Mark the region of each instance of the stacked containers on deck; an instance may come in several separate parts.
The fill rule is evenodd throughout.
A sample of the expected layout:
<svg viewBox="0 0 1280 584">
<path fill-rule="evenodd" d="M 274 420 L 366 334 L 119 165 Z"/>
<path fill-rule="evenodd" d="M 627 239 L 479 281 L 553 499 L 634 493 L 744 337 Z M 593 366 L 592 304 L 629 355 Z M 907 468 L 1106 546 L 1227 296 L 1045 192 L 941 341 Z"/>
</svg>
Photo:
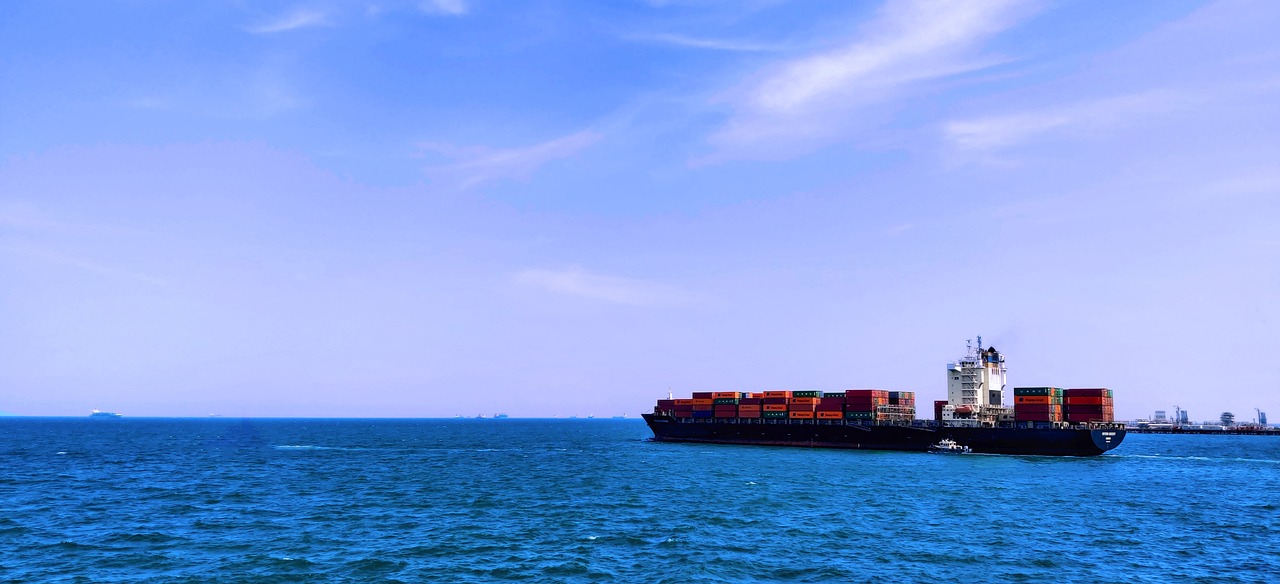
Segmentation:
<svg viewBox="0 0 1280 584">
<path fill-rule="evenodd" d="M 842 419 L 844 415 L 845 398 L 843 392 L 839 393 L 826 392 L 818 401 L 815 408 L 815 417 L 818 419 L 831 419 L 835 420 Z"/>
<path fill-rule="evenodd" d="M 738 413 L 738 406 L 740 395 L 738 392 L 713 392 L 712 396 L 714 409 L 714 417 L 719 418 L 736 418 Z"/>
<path fill-rule="evenodd" d="M 872 421 L 909 420 L 914 418 L 914 392 L 892 392 L 881 390 L 850 390 L 843 392 L 823 392 L 815 390 L 791 391 L 779 390 L 753 393 L 737 392 L 694 392 L 691 398 L 658 400 L 654 408 L 655 413 L 666 414 L 679 418 L 749 418 L 796 419 L 848 419 Z"/>
<path fill-rule="evenodd" d="M 794 419 L 814 419 L 817 404 L 820 400 L 821 391 L 804 390 L 806 391 L 793 391 L 792 396 L 788 401 L 788 417 Z"/>
<path fill-rule="evenodd" d="M 1108 423 L 1114 421 L 1114 407 L 1112 390 L 1105 388 L 1074 388 L 1065 390 L 1065 420 L 1073 423 L 1096 422 L 1104 422 Z"/>
<path fill-rule="evenodd" d="M 792 396 L 792 391 L 777 390 L 775 391 L 765 391 L 762 400 L 762 418 L 788 418 L 788 403 Z"/>
<path fill-rule="evenodd" d="M 914 420 L 915 414 L 915 396 L 914 392 L 901 391 L 890 391 L 888 394 L 888 404 L 879 408 L 878 412 L 883 415 L 883 419 L 897 421 L 909 421 Z"/>
<path fill-rule="evenodd" d="M 1014 388 L 1014 412 L 1016 421 L 1034 421 L 1057 422 L 1063 421 L 1063 392 L 1062 388 L 1044 387 L 1026 387 L 1022 388 Z"/>
<path fill-rule="evenodd" d="M 845 391 L 845 419 L 875 421 L 880 419 L 878 412 L 879 406 L 888 406 L 889 392 L 884 390 L 868 389 L 857 389 Z"/>
</svg>

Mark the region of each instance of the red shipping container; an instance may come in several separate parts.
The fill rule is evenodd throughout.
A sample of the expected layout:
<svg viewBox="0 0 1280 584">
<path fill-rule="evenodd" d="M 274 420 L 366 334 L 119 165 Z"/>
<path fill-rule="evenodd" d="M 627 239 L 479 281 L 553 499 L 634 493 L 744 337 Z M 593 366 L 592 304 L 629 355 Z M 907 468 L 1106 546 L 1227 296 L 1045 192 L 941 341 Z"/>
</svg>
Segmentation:
<svg viewBox="0 0 1280 584">
<path fill-rule="evenodd" d="M 657 400 L 657 406 L 663 410 L 670 409 L 676 407 L 676 400 L 670 399 L 665 400 Z"/>
<path fill-rule="evenodd" d="M 1060 412 L 1062 406 L 1046 404 L 1017 404 L 1015 407 L 1015 413 L 1041 413 Z"/>
<path fill-rule="evenodd" d="M 769 398 L 775 398 L 779 397 L 786 398 L 790 398 L 792 392 L 789 390 L 779 390 L 777 391 L 768 391 L 764 392 L 764 397 Z"/>
<path fill-rule="evenodd" d="M 842 405 L 846 402 L 844 397 L 824 397 L 820 399 L 820 404 L 837 404 Z"/>
<path fill-rule="evenodd" d="M 746 405 L 761 405 L 763 402 L 763 398 L 743 398 L 739 400 L 739 406 Z"/>
<path fill-rule="evenodd" d="M 823 411 L 830 412 L 843 412 L 845 406 L 841 403 L 834 404 L 818 404 L 816 407 L 816 411 L 823 412 Z"/>
<path fill-rule="evenodd" d="M 736 411 L 730 412 L 715 411 L 714 416 L 716 418 L 734 418 L 738 417 Z"/>
<path fill-rule="evenodd" d="M 1065 396 L 1094 397 L 1108 397 L 1111 392 L 1108 388 L 1073 388 L 1065 390 Z"/>
<path fill-rule="evenodd" d="M 698 404 L 692 406 L 692 411 L 714 411 L 714 406 L 710 404 Z"/>
<path fill-rule="evenodd" d="M 736 412 L 739 408 L 735 405 L 729 405 L 724 404 L 720 405 L 715 405 L 714 407 L 716 412 Z"/>
<path fill-rule="evenodd" d="M 766 397 L 762 399 L 762 403 L 766 405 L 773 405 L 780 404 L 784 405 L 788 402 L 789 398 L 783 397 Z"/>
<path fill-rule="evenodd" d="M 693 392 L 691 396 L 694 399 L 714 399 L 714 392 Z"/>
<path fill-rule="evenodd" d="M 753 419 L 762 417 L 761 411 L 740 411 L 738 415 L 739 418 L 748 418 Z"/>
<path fill-rule="evenodd" d="M 678 417 L 691 417 L 693 411 L 691 407 L 676 407 L 673 412 L 673 416 Z"/>
<path fill-rule="evenodd" d="M 815 411 L 815 404 L 788 404 L 788 410 L 793 412 L 798 411 L 805 411 L 810 412 Z"/>
</svg>

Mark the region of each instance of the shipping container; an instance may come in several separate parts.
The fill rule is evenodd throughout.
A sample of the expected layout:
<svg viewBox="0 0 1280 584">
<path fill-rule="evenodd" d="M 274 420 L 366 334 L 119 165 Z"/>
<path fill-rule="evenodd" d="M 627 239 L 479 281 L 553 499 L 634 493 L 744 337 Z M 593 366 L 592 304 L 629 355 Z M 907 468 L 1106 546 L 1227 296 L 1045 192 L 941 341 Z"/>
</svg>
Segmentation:
<svg viewBox="0 0 1280 584">
<path fill-rule="evenodd" d="M 734 411 L 720 411 L 718 410 L 714 412 L 714 418 L 734 418 L 738 417 L 738 412 Z"/>
<path fill-rule="evenodd" d="M 788 412 L 784 411 L 763 411 L 761 417 L 764 418 L 788 418 Z"/>
<path fill-rule="evenodd" d="M 790 399 L 788 403 L 791 404 L 800 404 L 813 405 L 818 403 L 820 398 L 806 397 L 795 397 Z"/>
<path fill-rule="evenodd" d="M 815 414 L 813 411 L 789 411 L 789 417 L 793 419 L 813 419 Z"/>
<path fill-rule="evenodd" d="M 816 419 L 843 419 L 843 412 L 839 411 L 816 411 L 815 414 Z"/>
<path fill-rule="evenodd" d="M 1112 390 L 1105 388 L 1071 388 L 1065 390 L 1065 395 L 1069 396 L 1092 397 L 1114 397 Z"/>
<path fill-rule="evenodd" d="M 762 411 L 762 406 L 756 405 L 739 405 L 738 408 L 739 413 L 748 412 L 758 412 Z"/>
<path fill-rule="evenodd" d="M 740 411 L 738 415 L 739 418 L 757 419 L 762 417 L 762 412 L 758 411 L 747 411 L 749 412 Z"/>
<path fill-rule="evenodd" d="M 1054 403 L 1055 397 L 1053 396 L 1046 395 L 1042 396 L 1015 396 L 1015 405 L 1030 404 L 1047 404 Z"/>
<path fill-rule="evenodd" d="M 1113 398 L 1106 397 L 1078 396 L 1068 396 L 1065 400 L 1067 405 L 1108 405 L 1113 403 Z"/>
<path fill-rule="evenodd" d="M 791 397 L 796 398 L 818 398 L 822 397 L 822 392 L 815 390 L 800 390 L 796 391 L 793 391 Z"/>
<path fill-rule="evenodd" d="M 935 420 L 940 422 L 943 418 L 943 408 L 950 403 L 946 400 L 938 400 L 934 402 L 934 406 Z"/>
<path fill-rule="evenodd" d="M 728 404 L 737 405 L 739 402 L 739 398 L 718 397 L 713 400 L 716 405 L 723 405 Z"/>
<path fill-rule="evenodd" d="M 1014 396 L 1033 396 L 1056 395 L 1061 395 L 1063 390 L 1061 388 L 1043 387 L 1014 387 Z"/>
<path fill-rule="evenodd" d="M 831 411 L 840 412 L 844 411 L 844 407 L 843 403 L 835 403 L 833 404 L 819 404 L 815 407 L 815 411 Z"/>
<path fill-rule="evenodd" d="M 830 398 L 834 397 L 843 398 L 845 397 L 845 392 L 840 391 L 838 392 L 823 392 L 822 395 L 823 398 Z"/>
<path fill-rule="evenodd" d="M 763 411 L 768 412 L 785 412 L 788 410 L 788 406 L 784 404 L 766 404 L 762 406 Z"/>
<path fill-rule="evenodd" d="M 713 392 L 711 397 L 714 399 L 717 398 L 727 398 L 738 399 L 741 397 L 739 392 Z"/>
<path fill-rule="evenodd" d="M 700 404 L 691 406 L 694 412 L 701 411 L 714 411 L 714 405 L 708 404 Z"/>
<path fill-rule="evenodd" d="M 714 392 L 693 392 L 691 396 L 694 399 L 714 399 Z"/>
<path fill-rule="evenodd" d="M 693 411 L 691 417 L 696 418 L 710 418 L 714 417 L 714 411 Z"/>
<path fill-rule="evenodd" d="M 1021 413 L 1015 412 L 1015 421 L 1043 421 L 1050 422 L 1063 421 L 1062 417 L 1056 414 L 1044 413 Z"/>
<path fill-rule="evenodd" d="M 1049 404 L 1019 404 L 1015 406 L 1015 413 L 1019 412 L 1028 413 L 1038 413 L 1059 412 L 1063 411 L 1061 405 Z"/>
<path fill-rule="evenodd" d="M 785 405 L 789 400 L 791 398 L 781 397 L 767 397 L 762 399 L 762 404 L 781 404 Z"/>
<path fill-rule="evenodd" d="M 763 402 L 763 398 L 741 398 L 738 403 L 740 406 L 745 405 L 761 405 Z"/>
<path fill-rule="evenodd" d="M 788 398 L 792 397 L 792 392 L 785 390 L 778 390 L 776 391 L 768 391 L 764 392 L 764 397 L 771 398 Z"/>
<path fill-rule="evenodd" d="M 670 409 L 676 407 L 676 400 L 672 399 L 665 399 L 661 400 L 657 400 L 657 406 L 662 409 Z"/>
<path fill-rule="evenodd" d="M 830 397 L 824 397 L 820 399 L 818 403 L 823 404 L 837 404 L 841 405 L 845 403 L 845 398 L 842 394 L 838 396 Z"/>
<path fill-rule="evenodd" d="M 874 412 L 863 412 L 845 411 L 845 419 L 862 420 L 872 420 L 875 416 Z"/>
</svg>

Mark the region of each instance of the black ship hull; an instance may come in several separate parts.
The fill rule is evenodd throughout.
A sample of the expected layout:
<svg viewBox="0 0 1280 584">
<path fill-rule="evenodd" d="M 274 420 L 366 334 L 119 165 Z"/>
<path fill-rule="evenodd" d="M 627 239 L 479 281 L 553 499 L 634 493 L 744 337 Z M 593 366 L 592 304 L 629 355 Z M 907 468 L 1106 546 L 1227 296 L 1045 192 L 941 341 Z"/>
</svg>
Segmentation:
<svg viewBox="0 0 1280 584">
<path fill-rule="evenodd" d="M 930 446 L 948 438 L 976 453 L 1067 456 L 1096 456 L 1115 448 L 1123 441 L 1127 431 L 1121 426 L 1063 428 L 1009 427 L 944 427 L 920 422 L 910 425 L 867 425 L 839 420 L 748 419 L 728 418 L 678 418 L 655 414 L 643 414 L 644 419 L 654 434 L 655 441 L 884 450 L 927 452 Z"/>
</svg>

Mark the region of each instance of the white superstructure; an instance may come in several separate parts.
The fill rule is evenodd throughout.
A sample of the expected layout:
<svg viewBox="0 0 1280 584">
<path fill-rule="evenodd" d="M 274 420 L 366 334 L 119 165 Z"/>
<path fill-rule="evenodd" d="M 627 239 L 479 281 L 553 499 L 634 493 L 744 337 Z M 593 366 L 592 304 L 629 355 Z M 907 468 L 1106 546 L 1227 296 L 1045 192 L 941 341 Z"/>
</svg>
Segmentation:
<svg viewBox="0 0 1280 584">
<path fill-rule="evenodd" d="M 970 343 L 965 356 L 958 361 L 947 364 L 947 404 L 943 410 L 943 419 L 950 425 L 988 425 L 1004 417 L 1012 417 L 1012 412 L 1002 404 L 1007 378 L 1004 356 L 992 347 L 984 348 L 979 335 L 976 346 Z"/>
</svg>

